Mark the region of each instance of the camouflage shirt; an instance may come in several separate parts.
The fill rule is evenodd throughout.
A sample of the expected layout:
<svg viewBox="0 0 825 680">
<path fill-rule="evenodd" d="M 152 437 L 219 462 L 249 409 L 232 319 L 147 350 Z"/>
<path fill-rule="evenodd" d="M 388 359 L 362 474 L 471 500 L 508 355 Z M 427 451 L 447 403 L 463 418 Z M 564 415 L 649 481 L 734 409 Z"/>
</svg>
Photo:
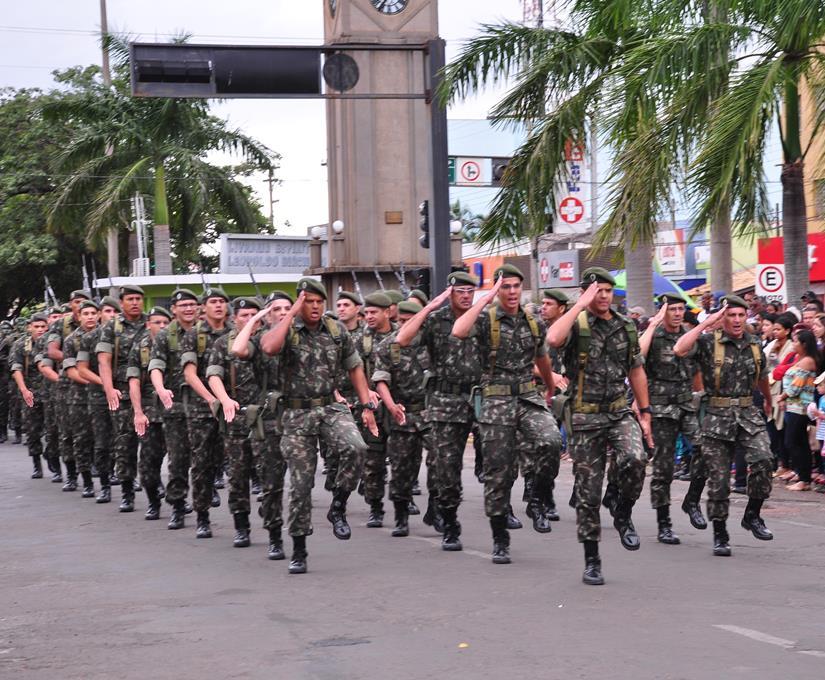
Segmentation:
<svg viewBox="0 0 825 680">
<path fill-rule="evenodd" d="M 112 374 L 114 387 L 122 392 L 121 399 L 128 399 L 128 381 L 127 377 L 128 357 L 133 343 L 140 332 L 145 329 L 147 317 L 143 312 L 135 321 L 128 320 L 121 312 L 103 326 L 95 352 L 99 354 L 112 354 Z"/>
<path fill-rule="evenodd" d="M 218 339 L 232 332 L 232 326 L 227 324 L 223 328 L 215 329 L 205 321 L 199 321 L 182 337 L 180 362 L 182 370 L 189 364 L 195 364 L 197 368 L 197 375 L 206 386 L 207 380 L 206 372 L 211 351 Z M 211 416 L 210 406 L 191 390 L 190 395 L 188 416 L 205 417 Z"/>
<path fill-rule="evenodd" d="M 675 344 L 684 333 L 681 329 L 675 332 L 667 332 L 662 325 L 655 330 L 645 362 L 645 366 L 648 380 L 648 389 L 653 417 L 680 419 L 682 410 L 695 412 L 692 397 L 692 379 L 697 369 L 693 360 L 688 357 L 677 357 L 673 350 Z"/>
<path fill-rule="evenodd" d="M 43 341 L 44 347 L 41 360 L 45 365 L 54 368 L 60 376 L 58 387 L 63 391 L 68 390 L 71 384 L 70 378 L 64 374 L 62 363 L 58 366 L 48 355 L 48 344 L 57 343 L 58 349 L 63 350 L 63 346 L 66 339 L 75 331 L 79 328 L 79 322 L 71 315 L 67 314 L 62 317 L 51 324 L 43 337 Z"/>
<path fill-rule="evenodd" d="M 99 364 L 95 349 L 100 339 L 100 335 L 103 327 L 99 325 L 93 330 L 83 334 L 80 340 L 77 356 L 77 361 L 87 363 L 89 370 L 99 376 Z M 94 383 L 89 383 L 86 387 L 88 403 L 100 405 L 107 402 L 102 386 Z"/>
<path fill-rule="evenodd" d="M 334 338 L 323 318 L 319 323 L 319 327 L 313 330 L 306 326 L 301 316 L 295 318 L 281 351 L 285 395 L 291 398 L 307 399 L 331 396 L 334 390 L 339 387 L 341 373 L 362 365 L 362 361 L 350 335 L 341 323 L 330 319 L 338 327 L 338 337 Z"/>
<path fill-rule="evenodd" d="M 174 319 L 167 327 L 159 331 L 153 342 L 150 359 L 149 371 L 160 370 L 163 375 L 164 387 L 173 392 L 173 407 L 164 413 L 170 416 L 181 416 L 185 415 L 183 404 L 184 393 L 186 392 L 188 397 L 188 387 L 185 382 L 180 358 L 183 338 L 186 332 Z"/>
<path fill-rule="evenodd" d="M 238 402 L 241 407 L 258 402 L 261 390 L 256 373 L 253 358 L 241 359 L 231 352 L 231 346 L 237 335 L 237 331 L 233 330 L 217 339 L 209 356 L 206 377 L 216 376 L 221 379 L 230 398 Z"/>
<path fill-rule="evenodd" d="M 407 416 L 405 425 L 399 425 L 391 416 L 386 415 L 391 430 L 414 432 L 430 428 L 424 405 L 426 401 L 425 372 L 429 370 L 430 365 L 429 354 L 426 347 L 421 341 L 420 331 L 407 346 L 402 348 L 396 341 L 396 333 L 392 333 L 381 342 L 374 352 L 374 369 L 371 378 L 373 384 L 380 382 L 386 383 L 396 404 L 404 404 Z"/>
<path fill-rule="evenodd" d="M 87 403 L 87 394 L 86 385 L 74 381 L 69 378 L 67 372 L 68 368 L 77 368 L 77 356 L 82 337 L 85 333 L 79 327 L 63 341 L 63 374 L 68 383 L 66 390 L 66 403 L 78 405 Z"/>
<path fill-rule="evenodd" d="M 129 380 L 136 379 L 140 381 L 141 391 L 141 406 L 150 423 L 162 423 L 162 407 L 149 377 L 149 367 L 153 342 L 150 332 L 145 329 L 136 336 L 131 348 L 127 361 L 127 376 Z"/>
<path fill-rule="evenodd" d="M 37 394 L 42 390 L 45 380 L 39 371 L 35 360 L 37 351 L 36 344 L 32 339 L 30 335 L 25 335 L 17 340 L 13 345 L 10 352 L 9 361 L 11 372 L 20 371 L 28 389 Z"/>
</svg>

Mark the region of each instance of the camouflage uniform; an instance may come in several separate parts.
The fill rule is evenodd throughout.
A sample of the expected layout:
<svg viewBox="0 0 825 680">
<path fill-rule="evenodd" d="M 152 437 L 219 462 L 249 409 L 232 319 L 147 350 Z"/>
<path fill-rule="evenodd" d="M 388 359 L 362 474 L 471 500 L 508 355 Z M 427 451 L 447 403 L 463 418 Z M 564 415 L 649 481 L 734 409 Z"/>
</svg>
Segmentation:
<svg viewBox="0 0 825 680">
<path fill-rule="evenodd" d="M 534 319 L 535 332 L 522 308 L 513 316 L 506 314 L 501 306 L 492 306 L 481 314 L 470 333 L 477 337 L 480 355 L 489 366 L 482 379 L 483 400 L 478 418 L 484 463 L 485 513 L 491 518 L 507 516 L 510 505 L 510 492 L 517 475 L 518 456 L 517 433 L 521 434 L 531 445 L 536 476 L 535 491 L 537 497 L 544 498 L 550 490 L 550 484 L 558 474 L 561 437 L 554 418 L 547 408 L 533 378 L 534 360 L 547 356 L 545 341 L 546 327 L 541 319 Z M 493 326 L 500 328 L 500 342 L 496 350 L 493 343 Z"/>
<path fill-rule="evenodd" d="M 571 457 L 575 465 L 575 479 L 578 541 L 600 541 L 600 505 L 602 485 L 608 455 L 607 446 L 612 447 L 616 462 L 617 485 L 621 499 L 632 507 L 642 492 L 647 458 L 643 445 L 641 430 L 627 402 L 625 381 L 631 369 L 644 364 L 637 341 L 632 344 L 627 328 L 628 320 L 613 312 L 607 320 L 585 311 L 591 334 L 584 373 L 579 377 L 579 324 L 575 323 L 565 345 L 563 354 L 566 372 L 570 379 L 571 428 L 572 432 L 569 447 Z"/>
<path fill-rule="evenodd" d="M 161 469 L 166 450 L 163 428 L 162 408 L 149 377 L 149 366 L 153 341 L 149 330 L 144 330 L 136 336 L 129 353 L 126 373 L 127 379 L 139 379 L 141 388 L 141 406 L 149 422 L 144 436 L 139 438 L 140 444 L 139 471 L 141 482 L 151 503 L 159 503 L 158 490 L 161 484 Z"/>
<path fill-rule="evenodd" d="M 73 432 L 74 428 L 68 403 L 68 393 L 71 386 L 71 380 L 66 376 L 62 366 L 56 365 L 54 361 L 48 357 L 48 344 L 57 343 L 58 349 L 62 350 L 66 339 L 80 326 L 73 316 L 66 315 L 52 324 L 45 335 L 46 339 L 42 362 L 52 367 L 61 376 L 51 393 L 51 400 L 54 406 L 54 414 L 58 431 L 60 456 L 66 465 L 69 478 L 73 476 L 76 465 L 74 454 Z"/>
<path fill-rule="evenodd" d="M 21 396 L 15 385 L 10 382 L 10 392 L 8 422 L 8 429 L 14 431 L 17 435 L 22 429 L 22 406 L 23 404 Z M 12 348 L 21 338 L 27 335 L 13 330 L 9 337 L 9 346 L 10 348 L 8 362 L 3 364 L 2 369 L 11 373 L 11 364 Z"/>
<path fill-rule="evenodd" d="M 702 423 L 703 458 L 707 473 L 707 504 L 708 520 L 723 521 L 728 518 L 730 469 L 736 447 L 742 446 L 749 467 L 747 488 L 749 499 L 762 501 L 770 497 L 772 485 L 772 456 L 764 421 L 757 407 L 753 405 L 752 392 L 757 381 L 767 377 L 766 360 L 756 337 L 746 333 L 742 338 L 734 339 L 722 331 L 701 335 L 690 353 L 701 370 L 706 391 L 709 397 Z M 717 388 L 714 357 L 716 335 L 724 348 L 724 355 Z M 727 399 L 742 399 L 742 405 L 730 405 L 723 402 Z M 752 347 L 756 348 L 759 359 L 759 376 Z"/>
<path fill-rule="evenodd" d="M 284 387 L 284 410 L 282 420 L 283 434 L 280 446 L 290 469 L 289 534 L 294 537 L 310 535 L 313 530 L 311 522 L 311 496 L 317 462 L 317 443 L 319 438 L 338 454 L 338 467 L 335 479 L 335 488 L 350 493 L 356 488 L 361 472 L 362 459 L 367 447 L 348 408 L 344 405 L 335 402 L 333 392 L 338 385 L 342 370 L 349 370 L 363 364 L 352 340 L 341 322 L 330 320 L 337 328 L 337 338 L 331 332 L 326 320 L 322 319 L 317 329 L 311 331 L 300 317 L 296 317 L 281 352 Z"/>
<path fill-rule="evenodd" d="M 16 390 L 16 386 L 10 380 L 10 374 L 8 370 L 10 351 L 14 341 L 11 331 L 0 331 L 0 443 L 6 440 L 9 423 L 9 407 L 12 390 Z"/>
<path fill-rule="evenodd" d="M 113 454 L 114 436 L 112 416 L 109 411 L 106 397 L 102 386 L 94 383 L 89 383 L 86 387 L 86 396 L 93 438 L 94 454 L 94 464 L 99 474 L 101 487 L 106 488 L 110 486 L 110 478 L 113 471 Z M 82 335 L 76 361 L 87 363 L 89 370 L 99 376 L 100 374 L 99 365 L 95 349 L 100 339 L 102 325 Z"/>
<path fill-rule="evenodd" d="M 112 354 L 111 365 L 113 387 L 121 392 L 120 408 L 112 414 L 114 435 L 114 453 L 117 475 L 124 487 L 124 492 L 127 496 L 131 495 L 126 486 L 130 487 L 137 475 L 138 438 L 134 428 L 133 413 L 129 397 L 127 373 L 129 353 L 138 335 L 144 331 L 147 318 L 143 313 L 134 321 L 129 320 L 120 312 L 102 328 L 95 350 L 98 354 Z"/>
<path fill-rule="evenodd" d="M 652 462 L 652 469 L 650 485 L 651 505 L 654 509 L 669 506 L 671 501 L 670 492 L 673 477 L 676 440 L 680 432 L 693 442 L 697 441 L 699 431 L 696 408 L 693 402 L 692 379 L 697 369 L 691 359 L 677 357 L 672 350 L 679 338 L 685 333 L 681 330 L 671 333 L 660 326 L 655 330 L 645 363 L 652 416 L 652 429 L 655 446 Z"/>
<path fill-rule="evenodd" d="M 59 405 L 57 398 L 58 383 L 49 381 L 44 376 L 42 379 L 43 427 L 45 438 L 45 449 L 44 454 L 49 464 L 49 469 L 56 473 L 60 473 L 60 435 L 58 425 L 58 417 Z M 48 336 L 46 332 L 35 344 L 35 361 L 38 365 L 44 362 L 49 366 L 53 366 L 53 362 L 45 357 Z"/>
<path fill-rule="evenodd" d="M 223 459 L 223 439 L 218 427 L 218 422 L 212 413 L 208 404 L 187 385 L 184 392 L 189 394 L 184 399 L 191 452 L 191 467 L 193 506 L 198 513 L 207 513 L 211 506 L 213 496 L 215 477 Z M 226 326 L 220 329 L 214 329 L 205 321 L 199 321 L 182 337 L 181 344 L 180 366 L 182 370 L 189 364 L 196 364 L 198 377 L 206 384 L 206 370 L 210 352 L 216 341 L 230 332 L 232 326 Z"/>
<path fill-rule="evenodd" d="M 189 398 L 189 389 L 185 382 L 181 363 L 182 343 L 185 331 L 176 321 L 172 321 L 168 326 L 157 333 L 152 346 L 149 367 L 149 371 L 160 370 L 164 377 L 164 387 L 173 392 L 173 404 L 171 408 L 162 412 L 164 438 L 168 455 L 168 478 L 166 488 L 166 502 L 182 511 L 189 489 L 189 477 L 191 450 L 186 419 L 186 408 L 184 400 Z"/>
<path fill-rule="evenodd" d="M 374 368 L 372 375 L 373 383 L 384 382 L 389 388 L 395 403 L 404 406 L 406 415 L 406 424 L 400 425 L 388 414 L 386 419 L 389 425 L 387 446 L 390 456 L 392 474 L 389 497 L 393 503 L 402 503 L 405 508 L 412 500 L 412 488 L 420 468 L 423 448 L 428 442 L 431 426 L 426 416 L 425 404 L 426 396 L 424 381 L 425 373 L 430 367 L 429 354 L 418 333 L 409 345 L 403 348 L 396 342 L 394 334 L 383 340 L 375 351 L 373 356 Z"/>
<path fill-rule="evenodd" d="M 29 454 L 33 458 L 39 458 L 43 453 L 42 439 L 44 423 L 43 395 L 46 388 L 43 384 L 45 381 L 35 365 L 35 344 L 29 335 L 24 335 L 15 342 L 10 351 L 9 362 L 11 372 L 20 371 L 27 387 L 34 395 L 34 405 L 30 408 L 24 403 L 22 409 L 22 415 L 25 421 Z"/>
<path fill-rule="evenodd" d="M 84 482 L 88 483 L 91 479 L 93 436 L 90 426 L 86 385 L 72 381 L 66 374 L 66 379 L 70 381 L 65 394 L 65 402 L 72 446 L 72 456 L 76 463 L 78 472 L 84 477 Z M 64 340 L 63 345 L 64 358 L 62 363 L 64 376 L 68 368 L 77 368 L 77 357 L 81 340 L 84 334 L 83 330 L 78 328 Z"/>
</svg>

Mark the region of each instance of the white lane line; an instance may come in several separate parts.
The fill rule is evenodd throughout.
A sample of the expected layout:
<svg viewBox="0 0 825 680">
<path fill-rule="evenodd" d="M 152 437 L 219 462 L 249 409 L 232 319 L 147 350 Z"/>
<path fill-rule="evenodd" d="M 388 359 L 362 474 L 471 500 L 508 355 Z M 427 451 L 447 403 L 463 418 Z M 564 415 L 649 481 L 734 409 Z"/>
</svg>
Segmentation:
<svg viewBox="0 0 825 680">
<path fill-rule="evenodd" d="M 430 538 L 422 536 L 408 536 L 407 539 L 410 539 L 425 542 L 436 547 L 441 548 L 441 538 Z M 491 554 L 483 553 L 473 549 L 464 548 L 462 551 L 456 551 L 468 555 L 479 557 L 486 560 L 491 560 Z M 391 529 L 385 528 L 385 533 L 391 533 Z"/>
<path fill-rule="evenodd" d="M 825 652 L 816 650 L 803 650 L 798 652 L 798 653 L 816 657 L 821 658 L 825 658 Z"/>
<path fill-rule="evenodd" d="M 777 637 L 755 630 L 732 625 L 714 625 L 713 627 L 744 636 L 757 641 L 778 646 L 787 649 L 795 648 L 796 642 L 789 640 Z"/>
</svg>

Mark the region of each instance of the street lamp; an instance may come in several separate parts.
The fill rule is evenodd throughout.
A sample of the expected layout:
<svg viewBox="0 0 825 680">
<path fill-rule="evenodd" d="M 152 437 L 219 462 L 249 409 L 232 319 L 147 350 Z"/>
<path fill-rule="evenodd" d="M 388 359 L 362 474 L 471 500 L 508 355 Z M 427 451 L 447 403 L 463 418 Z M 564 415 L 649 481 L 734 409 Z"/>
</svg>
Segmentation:
<svg viewBox="0 0 825 680">
<path fill-rule="evenodd" d="M 344 230 L 345 226 L 343 220 L 337 219 L 332 224 L 332 229 L 335 234 L 340 235 Z"/>
<path fill-rule="evenodd" d="M 463 227 L 463 224 L 461 220 L 451 220 L 450 223 L 450 232 L 452 235 L 456 235 L 460 233 Z"/>
<path fill-rule="evenodd" d="M 320 226 L 315 226 L 310 229 L 310 235 L 312 239 L 316 240 L 320 240 L 325 233 L 325 229 Z"/>
</svg>

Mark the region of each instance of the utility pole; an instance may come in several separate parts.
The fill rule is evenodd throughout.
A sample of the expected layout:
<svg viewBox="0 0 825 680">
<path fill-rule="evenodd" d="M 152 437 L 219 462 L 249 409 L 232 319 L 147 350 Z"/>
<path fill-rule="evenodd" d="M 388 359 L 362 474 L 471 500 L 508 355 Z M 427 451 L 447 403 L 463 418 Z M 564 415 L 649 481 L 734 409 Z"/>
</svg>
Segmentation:
<svg viewBox="0 0 825 680">
<path fill-rule="evenodd" d="M 274 172 L 273 168 L 269 168 L 268 173 L 268 179 L 264 180 L 268 185 L 269 203 L 269 215 L 270 229 L 274 232 L 274 213 L 273 190 L 273 186 L 276 180 L 274 178 Z"/>
<path fill-rule="evenodd" d="M 103 82 L 106 88 L 111 88 L 111 76 L 108 49 L 104 43 L 105 36 L 108 34 L 108 26 L 106 0 L 100 0 L 101 41 L 102 45 L 102 72 Z M 116 228 L 110 228 L 107 233 L 107 266 L 110 283 L 113 278 L 119 276 L 119 252 L 118 233 Z M 116 287 L 111 286 L 109 290 L 110 295 L 115 296 L 117 293 Z M 113 148 L 110 144 L 106 149 L 106 154 L 111 156 L 113 153 Z"/>
<path fill-rule="evenodd" d="M 534 234 L 530 239 L 530 270 L 529 274 L 531 293 L 536 302 L 540 302 L 538 294 L 539 285 L 538 274 L 538 266 L 539 236 Z M 523 23 L 528 24 L 534 21 L 536 28 L 541 29 L 544 25 L 544 5 L 543 0 L 524 0 L 523 5 Z M 528 126 L 528 135 L 532 130 L 532 122 Z M 542 230 L 547 231 L 546 227 Z"/>
</svg>

